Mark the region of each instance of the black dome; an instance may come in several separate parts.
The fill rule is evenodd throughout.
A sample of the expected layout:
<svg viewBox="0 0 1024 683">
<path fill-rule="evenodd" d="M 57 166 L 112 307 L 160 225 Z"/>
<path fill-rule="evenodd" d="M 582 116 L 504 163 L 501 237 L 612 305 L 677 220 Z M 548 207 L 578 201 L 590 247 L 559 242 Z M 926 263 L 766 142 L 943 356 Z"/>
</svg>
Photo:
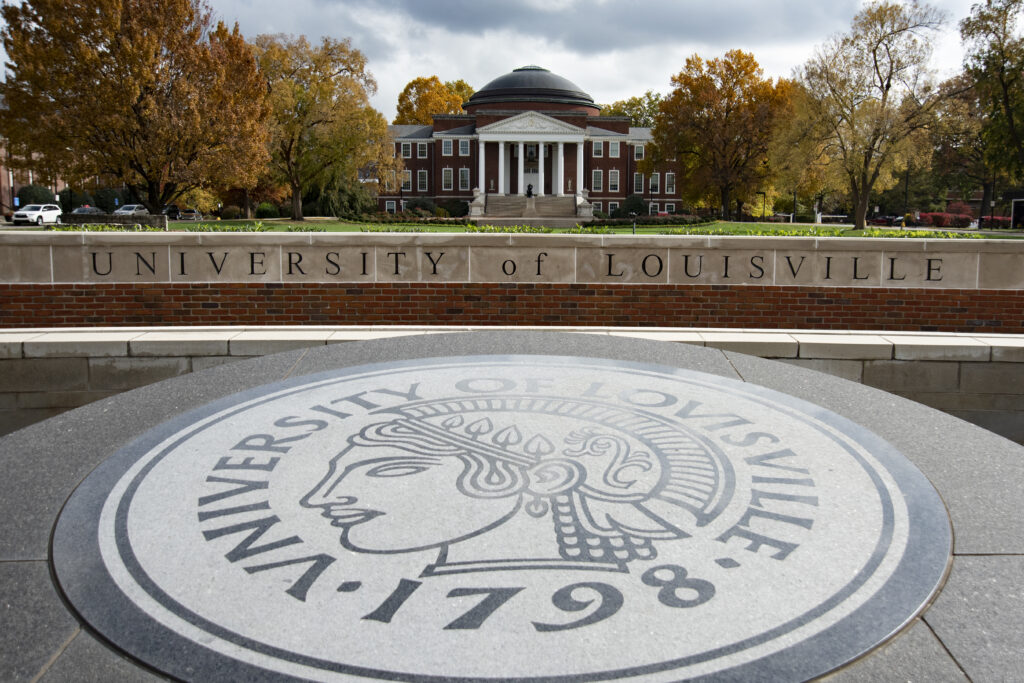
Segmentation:
<svg viewBox="0 0 1024 683">
<path fill-rule="evenodd" d="M 599 108 L 594 102 L 593 98 L 567 79 L 538 66 L 523 66 L 493 80 L 476 92 L 464 106 L 469 107 L 515 102 L 531 102 L 554 103 Z"/>
</svg>

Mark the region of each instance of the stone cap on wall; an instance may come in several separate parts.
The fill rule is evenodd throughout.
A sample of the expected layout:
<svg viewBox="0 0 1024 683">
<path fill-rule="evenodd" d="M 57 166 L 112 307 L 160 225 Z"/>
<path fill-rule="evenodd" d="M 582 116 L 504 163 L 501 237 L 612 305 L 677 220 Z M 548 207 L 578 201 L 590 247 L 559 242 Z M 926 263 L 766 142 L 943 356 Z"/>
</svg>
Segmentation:
<svg viewBox="0 0 1024 683">
<path fill-rule="evenodd" d="M 28 328 L 0 330 L 0 358 L 195 356 L 254 356 L 314 346 L 401 336 L 485 330 L 552 330 L 544 327 L 398 326 L 236 326 L 210 327 L 64 328 Z M 1024 362 L 1024 335 L 989 335 L 942 333 L 859 332 L 853 333 L 799 330 L 773 331 L 697 328 L 558 327 L 557 331 L 642 338 L 717 348 L 764 357 L 787 359 L 914 360 L 972 362 Z"/>
</svg>

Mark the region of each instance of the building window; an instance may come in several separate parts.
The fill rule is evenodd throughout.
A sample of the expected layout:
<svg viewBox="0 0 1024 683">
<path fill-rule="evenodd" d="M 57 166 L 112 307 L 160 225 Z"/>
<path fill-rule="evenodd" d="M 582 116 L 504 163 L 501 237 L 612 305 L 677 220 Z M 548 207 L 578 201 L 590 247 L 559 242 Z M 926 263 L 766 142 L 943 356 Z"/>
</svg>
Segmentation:
<svg viewBox="0 0 1024 683">
<path fill-rule="evenodd" d="M 634 147 L 634 160 L 644 160 L 644 144 L 636 144 Z"/>
<path fill-rule="evenodd" d="M 417 158 L 424 159 L 428 157 L 428 143 L 417 143 Z"/>
<path fill-rule="evenodd" d="M 459 156 L 470 156 L 470 140 L 466 139 L 459 139 Z"/>
<path fill-rule="evenodd" d="M 674 214 L 676 210 L 675 208 L 675 204 L 673 203 L 666 203 L 665 207 L 665 211 L 670 214 Z"/>
<path fill-rule="evenodd" d="M 609 202 L 608 205 L 608 213 L 610 214 L 617 210 L 619 207 L 619 203 L 617 202 Z"/>
<path fill-rule="evenodd" d="M 409 203 L 405 200 L 401 200 L 400 205 L 400 210 L 404 213 L 407 209 L 407 205 Z"/>
<path fill-rule="evenodd" d="M 620 154 L 620 141 L 609 141 L 609 158 L 619 158 Z"/>
<path fill-rule="evenodd" d="M 675 194 L 676 190 L 675 183 L 675 173 L 671 172 L 667 172 L 665 175 L 665 192 L 668 194 Z"/>
<path fill-rule="evenodd" d="M 643 180 L 643 174 L 639 173 L 634 173 L 633 184 L 633 190 L 634 194 L 643 194 L 644 187 Z"/>
<path fill-rule="evenodd" d="M 470 170 L 467 168 L 460 168 L 459 173 L 459 187 L 460 191 L 468 191 L 470 188 Z"/>
<path fill-rule="evenodd" d="M 411 143 L 405 142 L 401 143 L 402 157 L 405 158 L 411 158 L 412 154 L 411 147 L 412 147 Z"/>
<path fill-rule="evenodd" d="M 396 203 L 393 199 L 385 202 L 385 212 L 394 214 L 396 210 Z"/>
<path fill-rule="evenodd" d="M 453 169 L 449 168 L 444 168 L 442 171 L 442 190 L 447 191 L 453 190 Z"/>
<path fill-rule="evenodd" d="M 603 141 L 592 141 L 592 157 L 597 158 L 603 157 Z"/>
<path fill-rule="evenodd" d="M 418 170 L 417 173 L 417 190 L 420 192 L 426 192 L 428 188 L 428 171 L 424 170 Z"/>
<path fill-rule="evenodd" d="M 596 212 L 600 212 L 603 210 L 603 206 L 602 202 L 598 201 L 594 202 L 592 202 L 592 206 L 594 211 Z"/>
<path fill-rule="evenodd" d="M 412 174 L 411 170 L 404 170 L 402 173 L 402 191 L 412 191 Z"/>
<path fill-rule="evenodd" d="M 656 172 L 651 174 L 650 179 L 650 192 L 653 194 L 660 193 L 660 173 Z"/>
<path fill-rule="evenodd" d="M 450 139 L 443 139 L 442 142 L 442 156 L 452 156 L 453 152 L 453 141 Z"/>
<path fill-rule="evenodd" d="M 603 191 L 603 170 L 592 170 L 592 181 L 591 192 L 599 192 Z"/>
<path fill-rule="evenodd" d="M 619 170 L 609 170 L 609 192 L 615 193 L 619 192 Z"/>
<path fill-rule="evenodd" d="M 656 202 L 652 202 L 649 206 L 649 211 L 650 215 L 657 215 L 659 212 L 659 204 Z"/>
</svg>

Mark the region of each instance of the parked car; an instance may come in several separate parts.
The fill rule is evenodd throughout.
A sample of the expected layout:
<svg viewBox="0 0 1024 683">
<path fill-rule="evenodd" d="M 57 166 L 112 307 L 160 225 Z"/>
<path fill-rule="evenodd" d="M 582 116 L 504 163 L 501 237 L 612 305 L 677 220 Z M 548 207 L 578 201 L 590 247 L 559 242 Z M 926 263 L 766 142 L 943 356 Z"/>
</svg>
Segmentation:
<svg viewBox="0 0 1024 683">
<path fill-rule="evenodd" d="M 166 215 L 169 220 L 178 220 L 180 215 L 179 209 L 178 205 L 165 205 L 162 210 L 162 214 Z"/>
<path fill-rule="evenodd" d="M 106 213 L 98 207 L 90 206 L 81 206 L 76 208 L 72 212 L 72 214 L 76 214 L 95 215 L 102 215 Z"/>
<path fill-rule="evenodd" d="M 114 215 L 118 215 L 125 216 L 123 215 L 136 216 L 149 215 L 149 211 L 144 205 L 138 204 L 127 204 L 115 210 Z"/>
<path fill-rule="evenodd" d="M 41 225 L 45 223 L 60 224 L 60 219 L 62 212 L 60 208 L 54 204 L 29 204 L 15 212 L 12 217 L 12 221 L 15 225 L 22 224 L 32 224 Z"/>
<path fill-rule="evenodd" d="M 187 220 L 198 221 L 203 219 L 202 214 L 195 209 L 191 208 L 187 208 L 180 211 L 180 220 Z"/>
</svg>

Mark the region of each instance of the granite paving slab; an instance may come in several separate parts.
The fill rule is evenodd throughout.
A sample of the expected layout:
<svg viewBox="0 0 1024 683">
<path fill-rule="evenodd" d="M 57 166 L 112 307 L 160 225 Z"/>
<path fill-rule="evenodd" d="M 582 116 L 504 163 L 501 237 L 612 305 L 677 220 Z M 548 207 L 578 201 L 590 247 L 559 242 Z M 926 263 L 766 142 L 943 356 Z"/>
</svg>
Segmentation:
<svg viewBox="0 0 1024 683">
<path fill-rule="evenodd" d="M 964 673 L 972 680 L 1012 680 L 1022 667 L 1019 650 L 1022 535 L 1014 520 L 1024 448 L 948 416 L 884 392 L 805 369 L 722 350 L 609 335 L 577 335 L 504 331 L 445 335 L 429 335 L 331 345 L 238 362 L 167 380 L 77 409 L 0 439 L 0 461 L 6 476 L 0 480 L 0 513 L 19 523 L 6 525 L 0 533 L 0 595 L 4 596 L 3 658 L 0 662 L 0 679 L 60 681 L 99 680 L 122 681 L 153 680 L 159 677 L 136 657 L 187 680 L 268 679 L 297 676 L 304 678 L 319 670 L 307 660 L 276 669 L 236 640 L 221 648 L 224 634 L 197 621 L 187 627 L 162 613 L 115 574 L 97 584 L 89 584 L 110 558 L 108 547 L 106 557 L 82 555 L 82 562 L 64 560 L 58 572 L 74 607 L 61 602 L 47 567 L 50 535 L 61 508 L 78 485 L 85 481 L 69 508 L 70 520 L 53 540 L 59 555 L 92 547 L 95 534 L 78 532 L 84 519 L 74 517 L 81 499 L 90 505 L 103 502 L 89 495 L 94 481 L 116 481 L 119 466 L 133 462 L 128 456 L 107 460 L 116 452 L 140 454 L 138 437 L 149 434 L 151 447 L 157 437 L 173 435 L 199 415 L 225 415 L 236 406 L 242 411 L 224 419 L 250 431 L 238 442 L 251 448 L 214 458 L 225 471 L 209 471 L 202 476 L 237 480 L 269 467 L 274 457 L 288 463 L 289 454 L 272 450 L 289 447 L 280 438 L 310 432 L 308 444 L 323 437 L 323 452 L 356 454 L 361 447 L 376 455 L 375 438 L 398 439 L 414 452 L 413 443 L 439 442 L 489 454 L 482 462 L 508 462 L 499 471 L 516 472 L 537 453 L 546 452 L 544 441 L 515 436 L 531 427 L 538 435 L 558 432 L 546 409 L 530 408 L 532 417 L 511 419 L 506 404 L 494 403 L 496 390 L 519 376 L 496 374 L 481 366 L 467 375 L 457 368 L 441 371 L 438 358 L 470 358 L 484 354 L 498 354 L 523 367 L 536 368 L 533 388 L 564 384 L 568 366 L 539 358 L 543 356 L 576 358 L 599 376 L 587 389 L 603 400 L 625 405 L 634 420 L 679 416 L 660 403 L 669 401 L 671 382 L 699 380 L 705 403 L 720 391 L 738 391 L 728 409 L 737 411 L 755 401 L 765 411 L 797 411 L 813 423 L 837 425 L 871 453 L 884 453 L 885 481 L 895 476 L 895 491 L 903 491 L 903 478 L 917 471 L 898 464 L 905 455 L 934 485 L 951 512 L 956 539 L 951 583 L 921 618 L 915 618 L 916 608 L 905 608 L 903 595 L 928 593 L 911 574 L 893 566 L 891 580 L 883 580 L 878 593 L 846 616 L 838 613 L 832 623 L 805 621 L 776 648 L 766 640 L 750 658 L 731 649 L 724 666 L 699 664 L 687 669 L 636 669 L 632 680 L 671 680 L 703 674 L 721 680 L 803 680 L 842 666 L 830 677 L 836 680 L 964 680 Z M 579 480 L 559 478 L 574 470 L 555 466 L 562 461 L 548 461 L 513 517 L 500 516 L 485 533 L 442 543 L 448 550 L 423 569 L 424 575 L 381 569 L 376 573 L 358 570 L 375 555 L 374 545 L 389 539 L 384 557 L 403 566 L 420 551 L 400 550 L 411 540 L 387 521 L 402 518 L 399 510 L 370 514 L 345 501 L 354 496 L 338 487 L 343 479 L 351 485 L 356 472 L 371 472 L 360 488 L 364 507 L 370 499 L 370 483 L 400 481 L 428 466 L 416 457 L 438 458 L 436 445 L 429 456 L 406 455 L 401 462 L 372 464 L 351 469 L 358 461 L 335 456 L 318 486 L 296 485 L 270 478 L 268 502 L 282 521 L 267 522 L 265 517 L 241 517 L 243 504 L 261 503 L 246 491 L 259 485 L 250 476 L 248 484 L 214 484 L 204 495 L 222 498 L 198 509 L 206 538 L 190 552 L 181 552 L 187 529 L 164 524 L 190 497 L 180 494 L 189 475 L 178 473 L 156 488 L 169 491 L 165 503 L 125 508 L 149 511 L 125 535 L 144 563 L 156 558 L 171 574 L 156 574 L 163 582 L 180 567 L 190 574 L 208 572 L 209 587 L 220 586 L 208 595 L 198 593 L 199 607 L 242 595 L 258 578 L 293 591 L 268 600 L 270 619 L 269 625 L 253 618 L 233 623 L 231 630 L 262 629 L 265 636 L 286 639 L 293 626 L 301 634 L 299 623 L 291 621 L 298 595 L 310 598 L 304 609 L 325 595 L 316 556 L 284 555 L 299 544 L 277 530 L 292 522 L 278 503 L 292 496 L 303 501 L 295 513 L 321 525 L 326 532 L 298 532 L 304 543 L 312 543 L 310 533 L 327 540 L 341 531 L 345 553 L 330 555 L 335 560 L 322 576 L 339 576 L 332 594 L 340 614 L 352 613 L 356 620 L 348 625 L 353 644 L 359 633 L 377 634 L 353 661 L 374 661 L 375 656 L 411 662 L 408 643 L 434 643 L 420 663 L 427 672 L 445 671 L 445 650 L 465 635 L 488 655 L 480 666 L 505 662 L 488 676 L 500 678 L 536 669 L 546 676 L 563 666 L 562 680 L 586 680 L 595 663 L 613 662 L 618 657 L 658 657 L 666 645 L 634 634 L 669 631 L 656 620 L 686 613 L 689 620 L 703 618 L 700 608 L 716 605 L 742 594 L 738 577 L 758 565 L 771 569 L 786 564 L 767 556 L 798 536 L 780 536 L 779 525 L 795 535 L 846 523 L 851 539 L 872 531 L 867 502 L 858 516 L 831 515 L 831 498 L 854 494 L 824 484 L 828 471 L 809 461 L 787 461 L 784 454 L 763 461 L 783 468 L 752 473 L 756 477 L 790 480 L 745 508 L 748 518 L 769 526 L 761 526 L 760 557 L 752 536 L 731 539 L 736 550 L 698 560 L 692 553 L 674 554 L 674 543 L 720 548 L 725 542 L 701 536 L 730 514 L 732 503 L 715 504 L 718 489 L 691 475 L 686 505 L 665 492 L 669 490 L 649 483 L 656 500 L 627 514 L 609 509 L 622 486 L 642 488 L 643 474 L 658 468 L 656 461 L 670 451 L 663 445 L 642 447 L 631 427 L 605 444 L 632 445 L 629 458 L 620 451 L 622 469 L 607 470 L 605 480 L 592 473 L 583 479 L 604 489 L 576 489 Z M 573 500 L 590 500 L 591 521 L 579 528 L 631 529 L 642 540 L 634 547 L 635 559 L 621 560 L 622 565 L 643 565 L 642 548 L 658 549 L 659 569 L 649 564 L 650 572 L 582 572 L 576 581 L 543 588 L 549 571 L 497 570 L 479 561 L 495 548 L 492 538 L 500 531 L 511 547 L 526 540 L 533 525 L 558 512 L 559 485 L 578 492 L 566 499 L 571 508 Z M 806 571 L 799 592 L 749 602 L 740 623 L 774 623 L 785 611 L 827 585 L 831 575 L 826 563 L 849 553 L 847 546 L 823 541 L 815 546 L 821 567 Z M 723 426 L 719 430 L 701 429 L 691 442 L 692 462 L 725 473 L 731 468 L 741 480 L 759 466 L 717 453 L 737 453 L 743 434 L 758 443 L 771 441 L 752 430 L 731 433 Z M 341 382 L 359 389 L 351 375 L 370 363 L 383 372 L 422 374 L 422 388 L 415 388 L 415 382 L 370 388 L 371 394 L 331 394 L 324 384 L 313 388 L 310 382 Z M 431 383 L 460 382 L 469 398 L 477 390 L 491 401 L 472 409 L 489 419 L 455 423 L 471 409 L 428 400 Z M 932 558 L 925 563 L 941 576 L 942 552 L 923 540 L 940 537 L 944 510 L 911 537 L 900 568 L 913 558 Z M 527 663 L 515 670 L 510 661 L 494 655 L 511 651 L 543 630 L 537 623 L 567 635 L 538 640 Z M 318 420 L 362 425 L 350 445 L 322 434 Z M 628 390 L 604 396 L 596 386 L 636 371 L 654 372 Z M 815 505 L 795 481 L 799 469 L 811 469 L 823 486 Z M 432 510 L 431 529 L 460 524 L 480 511 L 439 517 L 445 509 L 435 503 L 421 509 Z M 601 454 L 583 455 L 598 444 L 585 429 L 575 429 L 583 440 L 567 449 L 579 451 L 584 463 L 611 456 L 602 445 Z M 422 619 L 437 619 L 456 608 L 463 614 L 439 631 L 418 631 Z M 588 655 L 579 659 L 571 646 L 559 649 L 560 657 L 544 656 L 545 648 L 552 643 L 581 643 Z M 280 391 L 297 391 L 294 399 L 260 399 L 267 390 L 251 391 L 274 382 Z M 393 422 L 376 423 L 362 416 L 367 403 L 374 403 Z M 554 557 L 577 546 L 556 526 Z M 769 420 L 779 431 L 777 438 L 797 444 L 799 427 L 780 427 L 780 420 Z M 869 650 L 892 634 L 894 639 L 847 664 L 851 643 Z M 716 639 L 711 634 L 729 620 L 712 619 L 695 631 L 703 638 Z M 912 493 L 906 500 L 914 521 L 924 494 Z M 292 460 L 278 471 L 306 472 L 318 469 Z M 120 619 L 133 626 L 131 635 L 105 629 Z M 339 670 L 343 679 L 366 677 L 368 669 Z M 671 523 L 681 509 L 694 520 L 689 527 Z M 299 641 L 316 651 L 318 638 L 312 630 Z M 99 641 L 90 630 L 100 628 L 116 645 Z M 692 636 L 668 639 L 673 649 L 683 647 Z M 884 635 L 870 635 L 877 622 L 888 620 Z M 637 612 L 633 606 L 640 599 L 652 599 L 652 606 Z M 646 576 L 633 594 L 628 576 Z M 91 604 L 80 596 L 91 586 L 97 597 Z M 686 369 L 663 376 L 649 367 Z M 678 410 L 691 415 L 698 407 L 684 401 Z M 214 456 L 205 446 L 194 452 L 200 460 Z M 496 649 L 494 639 L 504 632 L 513 636 Z M 428 411 L 455 410 L 449 421 Z M 242 601 L 238 614 L 261 607 Z M 153 541 L 145 541 L 146 529 L 160 529 Z M 494 493 L 487 505 L 495 509 L 502 497 Z M 717 601 L 708 596 L 708 582 L 717 588 Z M 409 668 L 391 677 L 412 680 Z M 412 489 L 405 489 L 408 501 L 420 500 Z M 994 559 L 964 553 L 1001 553 Z M 299 400 L 305 395 L 318 397 L 315 405 Z M 393 577 L 391 596 L 381 581 Z M 490 486 L 497 486 L 500 478 L 492 469 Z M 410 518 L 409 524 L 422 524 L 423 514 Z M 726 526 L 734 534 L 741 533 L 741 525 Z M 848 653 L 830 661 L 831 651 Z M 479 443 L 486 435 L 488 446 L 481 451 Z M 203 553 L 216 546 L 222 555 Z M 459 556 L 468 549 L 483 555 Z M 754 491 L 745 483 L 736 491 Z M 90 622 L 79 625 L 80 613 Z M 570 557 L 563 553 L 559 562 L 568 562 Z M 246 521 L 237 528 L 227 523 Z M 879 442 L 862 428 L 882 438 Z M 731 636 L 722 631 L 722 643 Z M 629 655 L 621 655 L 624 642 Z M 297 447 L 295 453 L 312 453 Z M 795 398 L 780 397 L 774 390 Z"/>
</svg>

